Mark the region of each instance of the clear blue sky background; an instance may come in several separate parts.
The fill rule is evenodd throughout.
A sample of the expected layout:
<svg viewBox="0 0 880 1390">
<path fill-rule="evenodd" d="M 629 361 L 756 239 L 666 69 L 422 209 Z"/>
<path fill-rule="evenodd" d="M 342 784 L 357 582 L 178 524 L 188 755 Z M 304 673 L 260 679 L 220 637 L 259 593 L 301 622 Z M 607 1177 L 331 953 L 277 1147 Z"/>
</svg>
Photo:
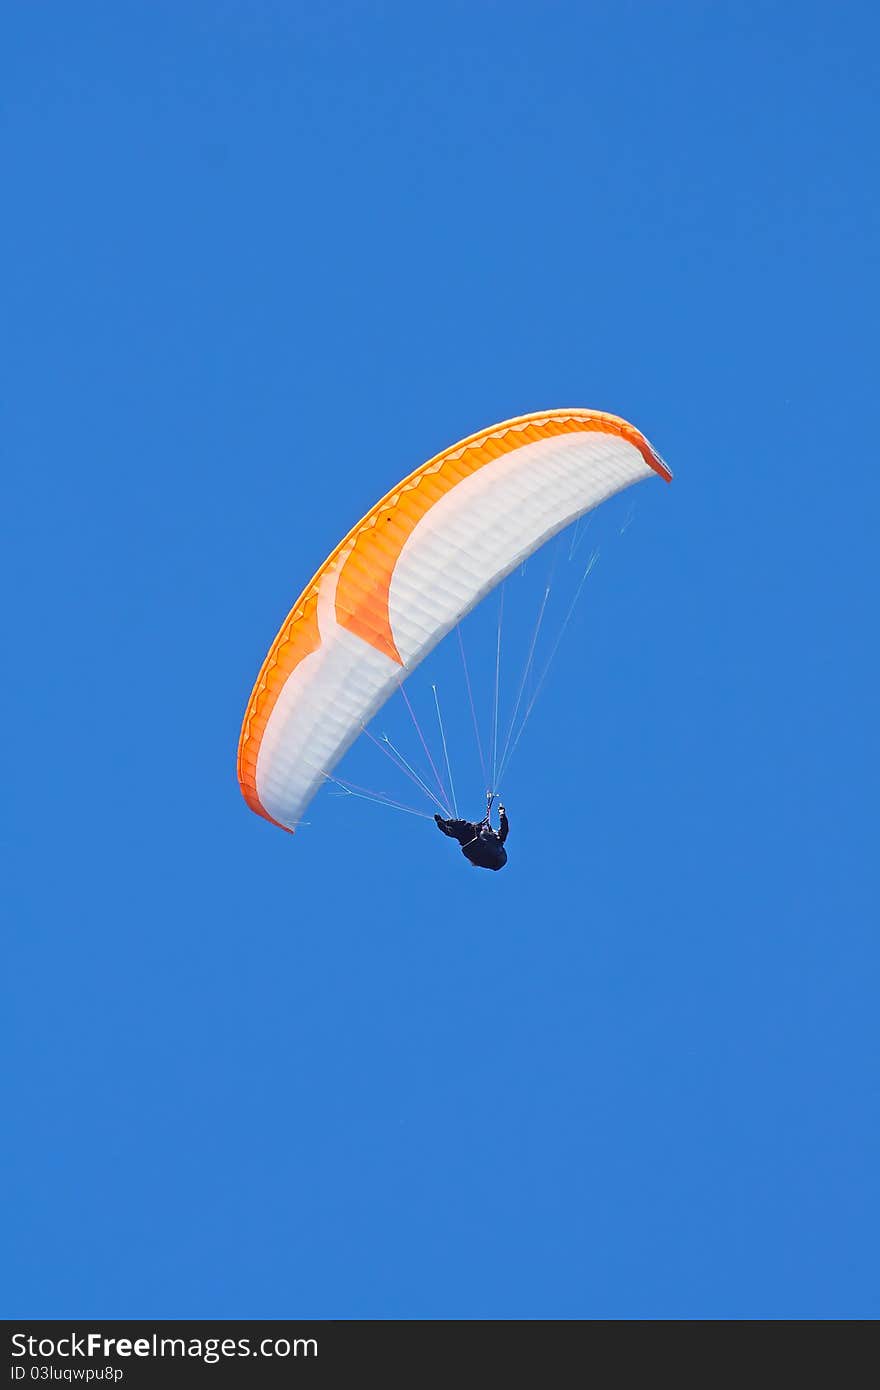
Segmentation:
<svg viewBox="0 0 880 1390">
<path fill-rule="evenodd" d="M 4 1311 L 7 1316 L 410 1317 L 876 1316 L 878 1312 L 876 545 L 879 476 L 871 422 L 877 385 L 876 5 L 574 4 L 36 3 L 7 5 L 2 46 L 5 467 L 2 554 L 8 603 L 3 825 L 8 941 Z M 505 791 L 513 820 L 508 870 L 474 874 L 427 823 L 323 796 L 295 841 L 247 812 L 233 770 L 240 717 L 263 654 L 297 592 L 346 529 L 400 476 L 455 439 L 509 414 L 572 403 L 630 417 L 670 459 L 677 481 L 640 487 L 635 520 L 598 569 Z M 450 732 L 462 752 L 468 729 L 453 705 Z"/>
</svg>

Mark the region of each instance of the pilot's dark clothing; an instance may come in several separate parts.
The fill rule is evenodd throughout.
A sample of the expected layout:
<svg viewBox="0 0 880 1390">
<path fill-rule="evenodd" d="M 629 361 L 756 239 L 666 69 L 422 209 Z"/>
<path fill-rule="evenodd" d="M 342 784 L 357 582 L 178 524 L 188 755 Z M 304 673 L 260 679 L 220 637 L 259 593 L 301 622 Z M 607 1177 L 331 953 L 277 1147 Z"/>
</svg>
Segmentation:
<svg viewBox="0 0 880 1390">
<path fill-rule="evenodd" d="M 475 823 L 460 819 L 445 820 L 437 814 L 434 818 L 439 829 L 446 835 L 457 840 L 462 848 L 462 852 L 472 865 L 498 871 L 507 863 L 507 853 L 503 846 L 508 834 L 509 825 L 506 813 L 500 813 L 500 830 L 494 831 L 487 817 L 482 823 Z"/>
</svg>

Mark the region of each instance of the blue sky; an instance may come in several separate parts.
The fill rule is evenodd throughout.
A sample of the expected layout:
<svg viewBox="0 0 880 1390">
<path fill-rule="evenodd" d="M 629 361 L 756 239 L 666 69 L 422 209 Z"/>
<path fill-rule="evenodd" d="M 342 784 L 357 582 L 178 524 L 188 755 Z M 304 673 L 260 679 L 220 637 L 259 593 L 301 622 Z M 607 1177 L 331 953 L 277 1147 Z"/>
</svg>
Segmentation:
<svg viewBox="0 0 880 1390">
<path fill-rule="evenodd" d="M 880 1313 L 877 1278 L 876 467 L 869 421 L 876 385 L 878 199 L 875 179 L 878 24 L 873 5 L 497 4 L 92 3 L 7 6 L 3 45 L 6 472 L 2 552 L 9 600 L 5 782 L 8 1116 L 3 1312 L 12 1317 L 859 1317 Z M 504 788 L 513 824 L 504 874 L 474 874 L 427 822 L 324 796 L 294 841 L 247 812 L 233 775 L 239 720 L 264 652 L 297 592 L 345 531 L 398 478 L 454 439 L 511 414 L 573 403 L 619 412 L 643 429 L 671 462 L 677 481 L 642 485 L 624 537 L 614 526 Z M 450 740 L 465 763 L 468 726 L 451 697 Z"/>
</svg>

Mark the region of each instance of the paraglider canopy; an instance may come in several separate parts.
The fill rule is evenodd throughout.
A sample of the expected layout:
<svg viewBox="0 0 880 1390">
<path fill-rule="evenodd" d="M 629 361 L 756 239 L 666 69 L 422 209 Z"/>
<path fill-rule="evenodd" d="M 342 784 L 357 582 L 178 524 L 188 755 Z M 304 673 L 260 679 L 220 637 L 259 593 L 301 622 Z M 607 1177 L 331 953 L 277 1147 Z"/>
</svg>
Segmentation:
<svg viewBox="0 0 880 1390">
<path fill-rule="evenodd" d="M 371 717 L 451 628 L 513 569 L 565 526 L 624 488 L 656 474 L 670 482 L 671 471 L 641 433 L 621 418 L 593 410 L 553 410 L 506 421 L 456 444 L 417 469 L 386 495 L 334 550 L 296 602 L 269 651 L 250 698 L 239 741 L 238 776 L 244 798 L 254 811 L 283 828 L 293 830 L 313 796 Z"/>
</svg>

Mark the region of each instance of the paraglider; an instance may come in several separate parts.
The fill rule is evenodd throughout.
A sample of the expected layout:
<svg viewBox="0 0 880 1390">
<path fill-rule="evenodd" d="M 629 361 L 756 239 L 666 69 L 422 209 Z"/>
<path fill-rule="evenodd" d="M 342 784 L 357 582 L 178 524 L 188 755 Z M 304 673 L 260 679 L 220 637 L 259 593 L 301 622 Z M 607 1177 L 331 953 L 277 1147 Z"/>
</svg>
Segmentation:
<svg viewBox="0 0 880 1390">
<path fill-rule="evenodd" d="M 372 717 L 448 632 L 525 559 L 564 528 L 614 494 L 655 474 L 670 482 L 669 467 L 638 430 L 619 417 L 583 408 L 530 414 L 495 425 L 438 454 L 399 483 L 341 541 L 297 600 L 271 647 L 256 682 L 243 721 L 237 756 L 240 788 L 250 809 L 282 828 L 293 831 L 313 797 Z"/>
<path fill-rule="evenodd" d="M 509 830 L 509 824 L 504 805 L 499 804 L 499 830 L 495 830 L 491 823 L 491 809 L 495 797 L 489 794 L 486 814 L 481 822 L 477 823 L 459 819 L 445 819 L 435 813 L 434 820 L 441 832 L 459 842 L 463 854 L 473 866 L 498 871 L 507 863 L 507 854 L 504 846 Z"/>
</svg>

